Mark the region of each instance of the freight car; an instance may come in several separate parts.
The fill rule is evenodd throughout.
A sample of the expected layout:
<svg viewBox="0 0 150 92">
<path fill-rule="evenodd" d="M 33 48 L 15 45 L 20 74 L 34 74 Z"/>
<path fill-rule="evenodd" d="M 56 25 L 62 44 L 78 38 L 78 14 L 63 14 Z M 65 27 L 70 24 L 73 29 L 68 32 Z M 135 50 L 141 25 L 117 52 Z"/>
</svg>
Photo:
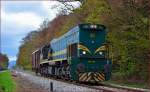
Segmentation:
<svg viewBox="0 0 150 92">
<path fill-rule="evenodd" d="M 67 33 L 56 39 L 54 39 L 47 45 L 46 45 L 32 53 L 32 66 L 33 70 L 37 73 L 39 73 L 44 76 L 51 76 L 66 79 L 73 80 L 81 82 L 89 82 L 93 83 L 97 82 L 97 83 L 102 81 L 109 80 L 111 75 L 111 61 L 109 58 L 109 46 L 106 42 L 106 32 L 107 28 L 103 25 L 98 24 L 94 25 L 90 24 L 80 24 L 70 29 Z"/>
</svg>

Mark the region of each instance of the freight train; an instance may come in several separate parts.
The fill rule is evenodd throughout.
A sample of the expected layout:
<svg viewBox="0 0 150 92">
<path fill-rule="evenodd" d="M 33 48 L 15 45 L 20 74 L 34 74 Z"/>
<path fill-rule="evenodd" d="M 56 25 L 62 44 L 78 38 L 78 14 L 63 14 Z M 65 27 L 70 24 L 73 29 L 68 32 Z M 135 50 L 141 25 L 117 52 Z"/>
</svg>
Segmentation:
<svg viewBox="0 0 150 92">
<path fill-rule="evenodd" d="M 99 83 L 99 82 L 109 80 L 111 76 L 111 69 L 112 63 L 110 58 L 109 60 L 109 45 L 106 41 L 106 37 L 107 29 L 104 25 L 98 24 L 78 24 L 78 25 L 69 30 L 68 32 L 58 38 L 54 39 L 48 44 L 38 49 L 32 53 L 32 68 L 36 73 L 36 74 L 40 73 L 43 76 L 48 76 L 60 78 L 65 79 L 82 82 Z"/>
</svg>

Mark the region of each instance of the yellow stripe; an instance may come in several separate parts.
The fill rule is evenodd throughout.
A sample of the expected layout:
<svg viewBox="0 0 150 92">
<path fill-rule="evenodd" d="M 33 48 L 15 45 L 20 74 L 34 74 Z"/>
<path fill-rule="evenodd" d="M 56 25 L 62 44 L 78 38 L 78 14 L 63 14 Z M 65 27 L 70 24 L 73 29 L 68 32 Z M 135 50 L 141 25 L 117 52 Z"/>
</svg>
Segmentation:
<svg viewBox="0 0 150 92">
<path fill-rule="evenodd" d="M 82 80 L 82 81 L 86 81 L 87 77 L 86 75 Z"/>
<path fill-rule="evenodd" d="M 102 76 L 106 76 L 102 73 L 101 74 Z"/>
<path fill-rule="evenodd" d="M 101 81 L 104 79 L 100 79 L 102 78 L 98 76 L 97 78 Z"/>
<path fill-rule="evenodd" d="M 79 75 L 80 78 L 82 74 L 81 73 L 77 74 Z"/>
<path fill-rule="evenodd" d="M 105 80 L 105 79 L 101 74 L 96 72 L 94 75 L 96 76 L 94 77 L 96 77 L 100 80 Z"/>
<path fill-rule="evenodd" d="M 62 58 L 64 59 L 58 59 L 52 60 L 53 62 L 58 61 L 66 60 L 66 58 Z"/>
<path fill-rule="evenodd" d="M 105 77 L 103 73 L 99 73 L 100 76 Z"/>
<path fill-rule="evenodd" d="M 51 62 L 53 61 L 44 61 L 46 62 L 42 61 L 44 62 L 40 62 L 40 64 Z"/>
<path fill-rule="evenodd" d="M 90 75 L 86 81 L 88 81 L 92 78 L 91 77 Z"/>
<path fill-rule="evenodd" d="M 86 74 L 85 72 L 79 79 L 80 81 L 83 77 L 84 79 L 84 77 Z"/>
<path fill-rule="evenodd" d="M 99 81 L 95 76 L 94 79 L 98 82 Z"/>
<path fill-rule="evenodd" d="M 91 72 L 89 72 L 88 75 L 89 77 L 91 74 Z"/>
<path fill-rule="evenodd" d="M 52 54 L 50 53 L 48 53 L 48 56 L 52 56 Z"/>
<path fill-rule="evenodd" d="M 89 49 L 85 46 L 80 44 L 78 44 L 78 49 L 81 49 L 86 51 L 90 53 L 91 53 Z"/>
<path fill-rule="evenodd" d="M 100 73 L 96 72 L 97 75 Z"/>
<path fill-rule="evenodd" d="M 63 49 L 65 50 L 62 50 L 52 53 L 52 56 L 56 56 L 64 54 L 66 54 L 67 50 L 68 49 Z"/>
<path fill-rule="evenodd" d="M 105 79 L 100 73 L 99 75 L 104 81 Z"/>
<path fill-rule="evenodd" d="M 96 53 L 100 51 L 102 51 L 106 50 L 106 46 L 101 46 L 94 52 Z"/>
<path fill-rule="evenodd" d="M 39 63 L 41 64 L 51 62 L 59 61 L 66 60 L 66 58 L 61 58 L 63 59 L 58 59 L 47 61 L 43 61 Z"/>
<path fill-rule="evenodd" d="M 98 74 L 94 73 L 94 76 L 97 77 L 97 75 Z"/>
</svg>

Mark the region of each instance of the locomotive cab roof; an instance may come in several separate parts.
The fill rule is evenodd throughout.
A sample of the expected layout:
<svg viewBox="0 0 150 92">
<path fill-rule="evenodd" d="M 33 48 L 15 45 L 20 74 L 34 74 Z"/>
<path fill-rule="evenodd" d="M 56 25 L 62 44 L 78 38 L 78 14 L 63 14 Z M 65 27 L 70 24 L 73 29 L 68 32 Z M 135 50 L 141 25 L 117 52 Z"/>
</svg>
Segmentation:
<svg viewBox="0 0 150 92">
<path fill-rule="evenodd" d="M 101 24 L 94 24 L 86 23 L 82 23 L 80 24 L 79 24 L 75 26 L 74 26 L 66 33 L 60 37 L 59 38 L 55 38 L 49 43 L 54 43 L 59 40 L 75 32 L 81 30 L 79 29 L 83 29 L 90 30 L 88 29 L 98 30 L 103 31 L 101 30 L 106 30 L 106 26 Z"/>
</svg>

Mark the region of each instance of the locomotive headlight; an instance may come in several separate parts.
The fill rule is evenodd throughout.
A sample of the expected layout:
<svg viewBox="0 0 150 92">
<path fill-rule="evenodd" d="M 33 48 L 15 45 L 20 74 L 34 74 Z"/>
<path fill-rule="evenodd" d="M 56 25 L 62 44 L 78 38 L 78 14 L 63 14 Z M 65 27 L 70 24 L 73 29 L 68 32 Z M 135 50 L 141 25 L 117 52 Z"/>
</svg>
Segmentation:
<svg viewBox="0 0 150 92">
<path fill-rule="evenodd" d="M 104 52 L 99 52 L 100 55 L 104 54 L 102 53 Z"/>
<path fill-rule="evenodd" d="M 85 56 L 86 52 L 87 51 L 82 51 L 82 55 L 83 53 Z"/>
<path fill-rule="evenodd" d="M 89 27 L 94 28 L 95 28 L 96 30 L 97 26 L 98 25 L 92 25 Z"/>
</svg>

